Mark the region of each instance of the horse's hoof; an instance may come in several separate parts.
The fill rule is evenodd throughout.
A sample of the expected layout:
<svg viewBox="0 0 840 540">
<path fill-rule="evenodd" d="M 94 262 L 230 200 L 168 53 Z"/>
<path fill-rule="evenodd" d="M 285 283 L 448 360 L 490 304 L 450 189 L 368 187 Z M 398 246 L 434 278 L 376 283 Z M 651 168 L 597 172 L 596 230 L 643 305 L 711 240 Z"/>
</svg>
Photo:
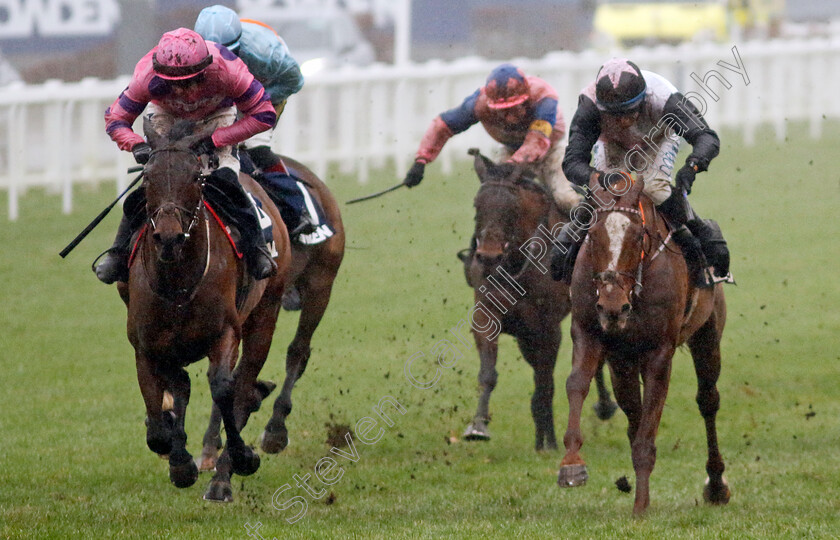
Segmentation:
<svg viewBox="0 0 840 540">
<path fill-rule="evenodd" d="M 170 461 L 170 481 L 178 488 L 186 488 L 192 486 L 196 481 L 199 474 L 198 469 L 195 463 L 191 458 L 187 462 L 179 465 L 172 465 Z"/>
<path fill-rule="evenodd" d="M 561 467 L 558 476 L 558 485 L 561 487 L 578 487 L 584 485 L 588 479 L 588 474 L 585 465 L 579 464 L 577 465 L 566 465 Z"/>
<path fill-rule="evenodd" d="M 731 493 L 725 477 L 722 477 L 721 485 L 713 486 L 712 485 L 709 478 L 706 479 L 703 494 L 704 500 L 708 503 L 716 505 L 724 505 L 729 502 Z"/>
<path fill-rule="evenodd" d="M 231 484 L 229 482 L 211 481 L 203 497 L 204 500 L 208 501 L 224 503 L 233 501 Z"/>
<path fill-rule="evenodd" d="M 489 441 L 491 437 L 488 429 L 484 426 L 474 422 L 469 424 L 463 434 L 463 439 L 470 441 Z"/>
<path fill-rule="evenodd" d="M 610 401 L 606 402 L 598 401 L 593 406 L 594 411 L 599 419 L 605 421 L 610 419 L 615 413 L 618 407 L 614 401 Z"/>
<path fill-rule="evenodd" d="M 231 452 L 231 469 L 233 473 L 242 476 L 249 476 L 255 473 L 260 468 L 260 456 L 252 449 L 247 447 L 239 451 Z"/>
<path fill-rule="evenodd" d="M 539 452 L 548 451 L 556 451 L 558 448 L 556 441 L 542 442 L 544 441 L 537 441 L 535 445 L 535 451 Z"/>
<path fill-rule="evenodd" d="M 216 467 L 217 457 L 215 454 L 208 454 L 203 452 L 197 459 L 196 457 L 195 463 L 199 472 L 211 471 L 215 471 Z"/>
<path fill-rule="evenodd" d="M 269 454 L 275 454 L 283 451 L 289 445 L 288 432 L 284 427 L 282 430 L 276 432 L 264 431 L 263 432 L 260 437 L 260 446 L 263 451 Z"/>
</svg>

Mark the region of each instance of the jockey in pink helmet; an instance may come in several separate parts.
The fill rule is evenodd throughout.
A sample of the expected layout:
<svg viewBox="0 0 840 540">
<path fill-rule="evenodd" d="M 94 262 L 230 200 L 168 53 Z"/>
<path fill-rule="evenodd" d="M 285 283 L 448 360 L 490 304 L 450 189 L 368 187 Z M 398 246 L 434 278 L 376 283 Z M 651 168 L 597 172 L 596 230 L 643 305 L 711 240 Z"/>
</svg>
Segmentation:
<svg viewBox="0 0 840 540">
<path fill-rule="evenodd" d="M 276 265 L 266 249 L 258 219 L 249 198 L 238 181 L 239 161 L 232 149 L 239 143 L 273 126 L 277 115 L 263 87 L 251 74 L 243 62 L 224 47 L 205 40 L 193 30 L 180 28 L 163 35 L 158 44 L 139 61 L 128 86 L 105 112 L 106 131 L 122 150 L 131 151 L 138 163 L 145 164 L 151 156 L 151 149 L 142 136 L 133 131 L 132 124 L 142 112 L 149 119 L 156 132 L 165 133 L 179 119 L 195 120 L 197 131 L 206 130 L 212 133 L 197 143 L 194 148 L 198 155 L 215 155 L 218 159 L 218 166 L 214 171 L 207 167 L 207 184 L 215 187 L 207 193 L 223 193 L 216 204 L 222 206 L 240 230 L 248 268 L 256 279 L 263 279 L 276 272 Z M 105 283 L 128 280 L 127 264 L 129 244 L 134 228 L 145 220 L 145 198 L 142 186 L 128 197 L 124 206 L 124 215 L 113 246 L 95 269 L 97 277 Z M 237 120 L 237 108 L 242 116 Z"/>
</svg>

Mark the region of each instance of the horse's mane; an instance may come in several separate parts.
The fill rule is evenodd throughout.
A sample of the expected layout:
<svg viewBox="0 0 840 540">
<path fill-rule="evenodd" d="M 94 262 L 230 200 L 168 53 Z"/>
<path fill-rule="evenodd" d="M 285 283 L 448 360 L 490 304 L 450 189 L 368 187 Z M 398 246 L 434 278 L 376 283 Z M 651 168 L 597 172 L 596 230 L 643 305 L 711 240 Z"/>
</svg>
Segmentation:
<svg viewBox="0 0 840 540">
<path fill-rule="evenodd" d="M 163 135 L 166 143 L 173 144 L 188 136 L 192 135 L 195 131 L 196 123 L 190 120 L 179 119 L 173 124 L 168 133 Z"/>
<path fill-rule="evenodd" d="M 496 164 L 489 169 L 488 179 L 481 183 L 483 185 L 495 185 L 503 187 L 515 188 L 520 187 L 524 189 L 536 192 L 543 195 L 548 195 L 546 188 L 535 179 L 535 175 L 529 169 L 524 169 L 518 177 L 510 180 L 517 167 L 521 167 L 521 165 L 508 162 Z"/>
</svg>

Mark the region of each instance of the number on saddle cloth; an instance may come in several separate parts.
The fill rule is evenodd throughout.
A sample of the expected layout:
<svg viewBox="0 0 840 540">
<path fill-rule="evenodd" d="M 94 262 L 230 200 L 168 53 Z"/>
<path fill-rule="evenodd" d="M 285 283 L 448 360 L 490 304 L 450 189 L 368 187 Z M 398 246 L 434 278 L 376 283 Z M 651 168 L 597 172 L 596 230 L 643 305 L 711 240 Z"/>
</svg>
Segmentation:
<svg viewBox="0 0 840 540">
<path fill-rule="evenodd" d="M 278 252 L 273 237 L 273 224 L 269 216 L 262 208 L 262 202 L 254 197 L 252 193 L 246 192 L 255 210 L 263 234 L 263 238 L 267 246 L 269 252 L 272 257 L 277 257 L 279 253 Z"/>
<path fill-rule="evenodd" d="M 300 180 L 300 176 L 292 169 L 284 166 L 285 172 L 264 172 L 259 182 L 277 206 L 287 227 L 291 231 L 299 224 L 302 214 L 307 210 L 317 228 L 313 233 L 298 236 L 295 241 L 301 244 L 310 245 L 318 244 L 333 236 L 334 232 L 330 226 L 323 209 L 316 199 L 310 194 L 306 185 Z"/>
</svg>

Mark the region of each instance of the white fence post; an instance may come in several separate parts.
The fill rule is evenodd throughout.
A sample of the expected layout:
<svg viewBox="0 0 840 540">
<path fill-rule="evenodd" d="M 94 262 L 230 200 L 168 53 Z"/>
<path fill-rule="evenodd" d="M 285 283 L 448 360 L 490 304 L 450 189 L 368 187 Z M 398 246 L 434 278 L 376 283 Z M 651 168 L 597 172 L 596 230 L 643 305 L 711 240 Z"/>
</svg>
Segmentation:
<svg viewBox="0 0 840 540">
<path fill-rule="evenodd" d="M 398 176 L 404 174 L 428 125 L 436 115 L 455 106 L 483 84 L 488 72 L 500 62 L 471 57 L 449 62 L 407 63 L 398 67 L 377 64 L 364 68 L 347 68 L 310 76 L 303 90 L 292 98 L 279 124 L 273 145 L 277 150 L 304 163 L 323 176 L 332 165 L 338 165 L 342 173 L 356 172 L 359 183 L 367 181 L 370 169 L 380 168 L 392 160 Z M 512 59 L 528 73 L 542 76 L 557 89 L 567 123 L 573 117 L 579 91 L 595 77 L 598 67 L 612 55 L 631 57 L 644 69 L 661 73 L 684 92 L 702 91 L 690 73 L 702 78 L 714 68 L 733 86 L 726 90 L 720 81 L 709 80 L 720 99 L 716 102 L 707 95 L 707 119 L 713 128 L 740 128 L 745 144 L 753 144 L 758 125 L 770 124 L 778 141 L 785 138 L 788 121 L 807 121 L 811 138 L 821 137 L 824 118 L 840 119 L 840 101 L 833 97 L 834 82 L 840 78 L 840 38 L 741 42 L 736 46 L 750 81 L 749 85 L 735 72 L 719 65 L 719 60 L 733 65 L 733 45 L 691 44 L 606 53 L 594 51 L 552 53 L 541 59 Z M 118 193 L 127 183 L 126 167 L 133 164 L 129 153 L 119 151 L 104 132 L 103 111 L 128 83 L 128 77 L 107 81 L 88 78 L 78 83 L 49 82 L 41 85 L 10 84 L 0 89 L 0 189 L 7 189 L 9 220 L 19 218 L 19 199 L 30 186 L 59 189 L 62 196 L 62 211 L 71 212 L 74 184 L 116 180 Z M 440 155 L 440 168 L 446 174 L 452 173 L 454 161 L 467 160 L 466 149 L 476 145 L 487 153 L 497 146 L 479 126 L 450 140 Z"/>
</svg>

